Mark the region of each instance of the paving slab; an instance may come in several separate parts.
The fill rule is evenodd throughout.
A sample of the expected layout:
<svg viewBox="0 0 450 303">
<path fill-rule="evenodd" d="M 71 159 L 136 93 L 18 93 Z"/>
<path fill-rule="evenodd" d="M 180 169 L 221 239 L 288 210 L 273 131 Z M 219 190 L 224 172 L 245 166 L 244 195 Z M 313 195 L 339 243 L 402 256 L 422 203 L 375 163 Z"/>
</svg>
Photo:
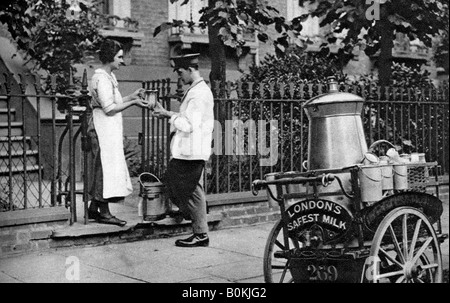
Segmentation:
<svg viewBox="0 0 450 303">
<path fill-rule="evenodd" d="M 23 282 L 6 274 L 2 272 L 0 272 L 0 283 L 21 283 Z"/>
<path fill-rule="evenodd" d="M 211 235 L 210 247 L 219 248 L 225 250 L 242 253 L 242 254 L 257 257 L 263 256 L 264 248 L 269 235 L 270 229 L 275 223 L 268 224 L 262 224 L 249 227 L 228 229 L 224 230 L 219 233 Z"/>
<path fill-rule="evenodd" d="M 150 249 L 146 246 L 132 250 L 128 250 L 130 256 L 134 256 L 136 259 L 145 260 L 158 263 L 162 262 L 167 263 L 173 266 L 186 269 L 193 269 L 241 261 L 254 259 L 249 255 L 213 247 L 184 248 L 178 247 L 174 247 L 173 240 L 170 238 L 171 249 L 153 250 Z M 149 240 L 150 243 L 153 240 Z"/>
<path fill-rule="evenodd" d="M 66 257 L 50 253 L 33 253 L 19 257 L 0 259 L 0 272 L 4 273 L 20 281 L 27 282 L 31 281 L 42 282 L 47 282 L 49 277 L 59 273 L 63 274 L 63 278 L 66 268 Z"/>
<path fill-rule="evenodd" d="M 216 283 L 233 283 L 233 281 L 231 281 L 224 279 L 216 277 L 209 277 L 202 278 L 184 281 L 179 283 L 196 283 L 203 284 L 207 283 L 211 284 Z"/>
<path fill-rule="evenodd" d="M 123 266 L 112 269 L 112 272 L 144 281 L 152 283 L 177 283 L 196 279 L 205 278 L 209 275 L 196 271 L 194 271 L 172 266 L 168 264 L 154 262 L 150 262 L 147 260 L 137 260 L 130 266 Z"/>
<path fill-rule="evenodd" d="M 263 275 L 263 265 L 262 258 L 258 258 L 254 257 L 251 261 L 247 260 L 246 261 L 223 264 L 199 269 L 199 271 L 203 272 L 208 275 L 225 279 L 235 282 L 246 279 L 252 278 L 259 277 Z"/>
<path fill-rule="evenodd" d="M 134 264 L 135 258 L 134 256 L 130 256 L 126 251 L 122 250 L 115 249 L 108 246 L 100 246 L 96 247 L 91 247 L 72 249 L 66 249 L 56 252 L 67 257 L 77 257 L 81 265 L 82 264 L 92 266 L 108 270 L 123 266 L 131 266 Z"/>
</svg>

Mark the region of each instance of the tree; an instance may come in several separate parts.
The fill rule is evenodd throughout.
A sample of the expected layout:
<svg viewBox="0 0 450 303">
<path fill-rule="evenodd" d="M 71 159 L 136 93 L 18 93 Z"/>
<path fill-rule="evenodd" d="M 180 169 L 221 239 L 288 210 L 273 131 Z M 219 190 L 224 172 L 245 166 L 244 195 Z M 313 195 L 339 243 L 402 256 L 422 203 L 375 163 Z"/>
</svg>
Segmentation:
<svg viewBox="0 0 450 303">
<path fill-rule="evenodd" d="M 447 26 L 442 32 L 442 33 L 441 37 L 439 37 L 434 55 L 434 61 L 436 62 L 436 66 L 439 67 L 443 67 L 447 75 L 448 73 L 449 75 L 449 29 L 448 25 L 449 15 L 448 5 L 447 7 L 444 11 L 444 17 L 447 21 Z"/>
<path fill-rule="evenodd" d="M 307 3 L 316 4 L 316 8 L 312 9 L 309 15 L 322 18 L 320 27 L 330 26 L 331 30 L 328 35 L 326 43 L 335 43 L 338 35 L 343 37 L 340 46 L 339 55 L 347 60 L 351 57 L 355 46 L 363 46 L 365 53 L 369 56 L 379 52 L 378 62 L 380 82 L 382 86 L 389 84 L 390 80 L 393 43 L 396 33 L 400 32 L 406 34 L 410 40 L 418 39 L 431 49 L 433 38 L 443 33 L 448 28 L 448 4 L 443 0 L 298 0 L 301 5 Z"/>
<path fill-rule="evenodd" d="M 81 63 L 98 48 L 98 43 L 103 39 L 99 32 L 99 18 L 101 14 L 96 6 L 102 1 L 80 2 L 81 11 L 78 19 L 73 20 L 65 16 L 70 4 L 65 1 L 45 0 L 19 0 L 17 1 L 8 1 L 2 5 L 2 11 L 0 11 L 0 22 L 6 25 L 19 50 L 32 66 L 33 71 L 45 72 L 57 76 L 58 92 L 63 93 L 68 86 L 69 73 L 74 70 L 73 65 Z"/>
<path fill-rule="evenodd" d="M 208 28 L 209 42 L 209 47 L 211 62 L 211 67 L 210 80 L 213 85 L 218 81 L 222 83 L 226 81 L 225 70 L 226 72 L 225 48 L 230 47 L 235 49 L 239 56 L 245 44 L 244 34 L 248 33 L 252 34 L 256 34 L 258 39 L 263 42 L 271 41 L 274 44 L 277 54 L 282 54 L 289 45 L 289 37 L 293 37 L 300 32 L 301 28 L 300 22 L 287 22 L 275 7 L 269 5 L 269 1 L 263 0 L 209 0 L 208 7 L 204 8 L 200 11 L 201 15 L 199 26 L 202 28 Z M 185 26 L 192 28 L 195 24 L 189 21 L 181 20 L 174 20 L 171 22 L 167 22 L 155 28 L 154 37 L 162 31 L 172 27 Z M 274 38 L 270 37 L 267 33 L 268 27 L 273 25 L 279 36 Z M 183 0 L 182 5 L 184 5 L 194 0 Z M 182 0 L 169 0 L 172 4 Z"/>
</svg>

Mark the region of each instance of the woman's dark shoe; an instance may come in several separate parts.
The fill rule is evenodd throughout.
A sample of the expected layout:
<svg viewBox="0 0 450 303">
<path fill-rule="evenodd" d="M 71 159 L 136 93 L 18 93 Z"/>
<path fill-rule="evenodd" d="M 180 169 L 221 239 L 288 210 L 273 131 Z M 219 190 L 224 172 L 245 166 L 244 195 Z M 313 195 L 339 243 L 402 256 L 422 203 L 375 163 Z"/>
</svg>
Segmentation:
<svg viewBox="0 0 450 303">
<path fill-rule="evenodd" d="M 94 211 L 88 210 L 88 219 L 97 220 L 99 219 L 101 215 L 100 214 L 98 211 Z"/>
<path fill-rule="evenodd" d="M 97 220 L 98 223 L 109 224 L 121 226 L 121 227 L 126 225 L 127 223 L 126 221 L 122 220 L 119 219 L 113 216 L 109 217 L 105 217 L 101 215 L 100 215 L 98 219 Z"/>
</svg>

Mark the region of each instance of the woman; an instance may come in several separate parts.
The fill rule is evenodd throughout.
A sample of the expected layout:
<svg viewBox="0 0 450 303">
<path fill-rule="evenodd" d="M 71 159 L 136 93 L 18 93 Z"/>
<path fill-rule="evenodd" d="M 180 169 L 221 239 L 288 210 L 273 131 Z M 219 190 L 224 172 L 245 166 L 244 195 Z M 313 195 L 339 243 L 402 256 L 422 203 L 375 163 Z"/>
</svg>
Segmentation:
<svg viewBox="0 0 450 303">
<path fill-rule="evenodd" d="M 124 201 L 124 197 L 132 193 L 132 186 L 123 149 L 123 134 L 122 111 L 134 105 L 144 107 L 148 105 L 141 97 L 145 91 L 142 87 L 130 95 L 122 98 L 118 88 L 118 83 L 113 71 L 119 69 L 120 65 L 124 65 L 122 45 L 118 42 L 108 39 L 103 42 L 99 52 L 99 58 L 102 63 L 101 67 L 95 70 L 91 83 L 92 105 L 92 117 L 88 132 L 91 142 L 92 170 L 89 176 L 90 182 L 89 192 L 91 201 L 88 211 L 89 218 L 101 223 L 123 226 L 128 222 L 114 217 L 110 212 L 109 203 L 115 203 Z"/>
</svg>

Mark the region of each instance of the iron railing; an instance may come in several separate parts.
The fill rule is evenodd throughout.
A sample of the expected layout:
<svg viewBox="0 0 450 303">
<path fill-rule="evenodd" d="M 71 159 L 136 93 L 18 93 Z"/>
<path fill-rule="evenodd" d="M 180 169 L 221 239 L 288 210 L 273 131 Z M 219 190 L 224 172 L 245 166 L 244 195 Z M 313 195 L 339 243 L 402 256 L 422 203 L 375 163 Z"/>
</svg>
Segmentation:
<svg viewBox="0 0 450 303">
<path fill-rule="evenodd" d="M 3 80 L 0 84 L 0 99 L 3 116 L 1 131 L 0 151 L 1 155 L 0 162 L 0 207 L 2 211 L 9 210 L 23 209 L 56 205 L 56 199 L 54 194 L 56 187 L 55 177 L 56 158 L 48 162 L 50 175 L 44 174 L 43 164 L 45 155 L 43 153 L 41 107 L 43 99 L 52 104 L 51 117 L 51 132 L 49 148 L 52 154 L 56 154 L 56 120 L 55 115 L 56 109 L 56 99 L 64 96 L 58 97 L 54 94 L 49 95 L 40 94 L 39 79 L 30 79 L 36 93 L 29 93 L 25 84 L 27 79 L 19 75 L 17 82 L 12 75 L 4 74 Z M 28 102 L 31 98 L 34 102 L 34 107 Z M 54 77 L 52 84 L 55 84 Z"/>
<path fill-rule="evenodd" d="M 219 87 L 215 84 L 215 112 L 216 122 L 213 143 L 213 153 L 205 176 L 207 194 L 249 191 L 253 179 L 262 179 L 267 172 L 304 171 L 302 163 L 307 159 L 308 129 L 308 120 L 302 108 L 303 103 L 313 97 L 327 92 L 327 85 L 323 83 L 277 83 L 265 84 L 238 82 Z M 448 153 L 448 124 L 449 104 L 447 83 L 441 87 L 433 89 L 391 88 L 383 88 L 372 85 L 359 86 L 341 85 L 340 91 L 354 93 L 361 96 L 366 100 L 362 118 L 368 145 L 380 139 L 385 139 L 395 144 L 401 153 L 422 152 L 426 154 L 427 161 L 437 161 L 441 166 L 441 174 L 449 172 Z M 165 133 L 144 123 L 156 123 L 151 116 L 143 115 L 143 125 L 147 125 L 147 130 L 143 129 L 143 138 L 154 143 L 144 145 L 142 157 L 145 168 L 162 176 L 169 157 L 168 150 L 167 129 Z M 170 93 L 170 83 L 171 82 L 147 82 L 147 87 L 158 89 L 160 84 L 160 100 L 166 101 L 177 96 Z M 156 136 L 160 141 L 159 147 L 154 144 Z M 158 153 L 165 154 L 164 158 L 157 158 Z M 276 144 L 276 148 L 271 148 L 271 144 Z M 267 162 L 261 166 L 261 161 Z M 180 91 L 179 84 L 176 91 Z"/>
<path fill-rule="evenodd" d="M 80 96 L 74 97 L 72 89 L 67 95 L 56 95 L 56 80 L 53 77 L 51 94 L 40 94 L 39 80 L 20 77 L 16 83 L 11 75 L 4 75 L 0 85 L 0 111 L 2 115 L 0 143 L 0 206 L 2 211 L 63 205 L 71 209 L 71 223 L 76 221 L 76 195 L 82 195 L 86 212 L 88 200 L 85 190 L 77 190 L 77 182 L 83 181 L 85 189 L 88 176 L 81 173 L 87 171 L 87 162 L 77 141 L 84 142 L 88 109 L 86 105 L 89 99 L 85 74 Z M 327 92 L 327 85 L 318 83 L 265 83 L 229 83 L 220 89 L 214 89 L 216 120 L 213 144 L 213 154 L 208 164 L 205 176 L 207 194 L 249 191 L 251 182 L 255 179 L 262 179 L 265 173 L 283 171 L 304 171 L 302 164 L 307 158 L 308 120 L 302 108 L 303 103 L 313 97 Z M 427 161 L 437 161 L 442 167 L 441 173 L 448 173 L 449 98 L 447 85 L 436 89 L 382 88 L 374 86 L 341 86 L 340 90 L 360 95 L 366 100 L 362 118 L 368 144 L 381 139 L 395 143 L 404 152 L 425 152 Z M 142 109 L 142 132 L 138 135 L 141 146 L 141 169 L 163 177 L 170 156 L 168 135 L 169 127 L 168 121 L 153 118 L 148 109 Z M 158 98 L 167 109 L 177 105 L 182 89 L 181 82 L 173 83 L 166 79 L 159 81 L 149 81 L 141 83 L 144 88 L 158 91 Z M 57 119 L 57 102 L 65 100 L 69 106 L 62 120 Z M 43 112 L 51 113 L 46 117 L 41 116 Z M 34 93 L 28 90 L 29 86 L 34 87 Z"/>
<path fill-rule="evenodd" d="M 82 105 L 89 99 L 87 87 L 87 76 L 85 70 L 80 95 L 75 96 L 75 87 L 71 86 L 66 95 L 56 93 L 56 76 L 50 76 L 49 93 L 42 93 L 41 81 L 38 77 L 4 74 L 0 84 L 0 112 L 2 116 L 0 131 L 0 211 L 10 211 L 33 208 L 64 206 L 71 209 L 71 223 L 76 222 L 76 203 L 70 203 L 76 200 L 76 194 L 83 195 L 83 201 L 87 203 L 86 193 L 81 189 L 76 191 L 76 182 L 87 181 L 81 174 L 87 171 L 87 163 L 81 152 L 77 141 L 80 136 L 83 141 L 86 137 L 86 127 L 80 127 L 86 124 L 86 115 L 88 107 Z M 65 103 L 68 109 L 62 114 L 57 108 L 59 103 Z"/>
</svg>

